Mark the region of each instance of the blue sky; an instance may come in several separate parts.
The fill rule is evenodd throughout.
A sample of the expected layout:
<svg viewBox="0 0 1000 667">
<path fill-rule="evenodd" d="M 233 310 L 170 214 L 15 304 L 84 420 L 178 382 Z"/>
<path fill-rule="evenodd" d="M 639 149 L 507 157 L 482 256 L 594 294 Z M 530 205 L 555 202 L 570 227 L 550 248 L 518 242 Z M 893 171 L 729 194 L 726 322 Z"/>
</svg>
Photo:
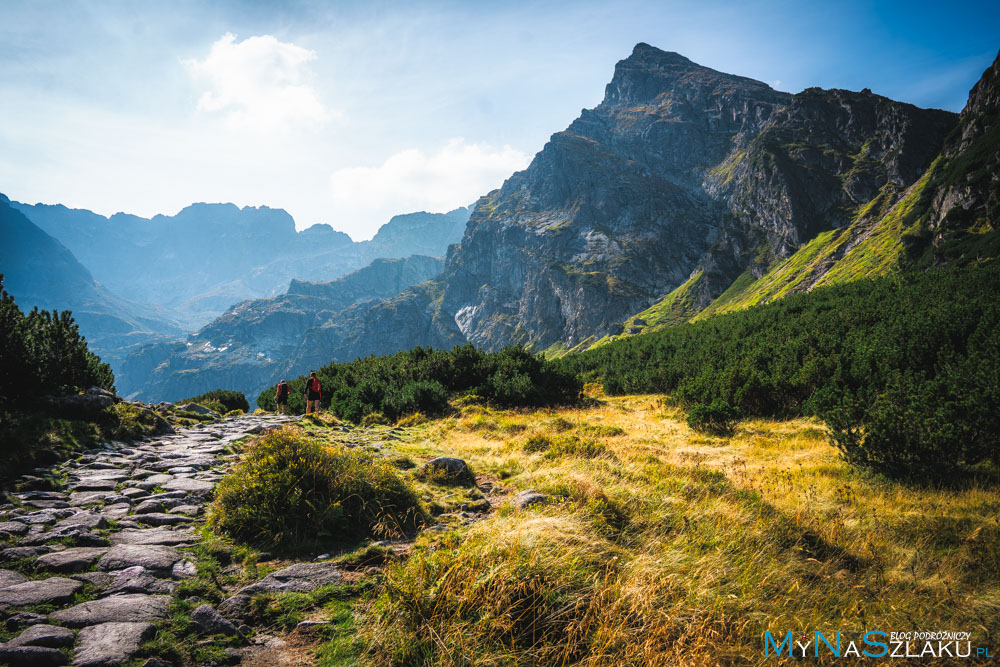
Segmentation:
<svg viewBox="0 0 1000 667">
<path fill-rule="evenodd" d="M 810 86 L 864 89 L 921 106 L 961 110 L 969 90 L 1000 49 L 1000 3 L 996 2 L 480 2 L 152 2 L 4 0 L 0 12 L 0 190 L 17 201 L 59 203 L 104 213 L 171 214 L 195 200 L 286 208 L 301 228 L 323 221 L 362 240 L 393 214 L 418 210 L 441 211 L 470 203 L 525 165 L 551 134 L 564 128 L 585 108 L 598 104 L 615 65 L 640 41 L 683 54 L 702 65 L 764 81 L 793 93 Z"/>
</svg>

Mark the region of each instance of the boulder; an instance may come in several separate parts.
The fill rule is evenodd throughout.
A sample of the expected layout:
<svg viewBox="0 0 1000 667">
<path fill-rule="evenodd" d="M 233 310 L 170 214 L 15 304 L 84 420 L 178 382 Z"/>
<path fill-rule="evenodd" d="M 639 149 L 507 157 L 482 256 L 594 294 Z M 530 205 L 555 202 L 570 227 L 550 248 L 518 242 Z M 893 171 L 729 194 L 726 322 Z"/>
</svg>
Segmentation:
<svg viewBox="0 0 1000 667">
<path fill-rule="evenodd" d="M 421 470 L 424 475 L 435 477 L 440 477 L 450 481 L 468 484 L 474 483 L 475 478 L 471 470 L 465 461 L 461 459 L 449 457 L 440 457 L 430 460 L 423 466 Z"/>
<path fill-rule="evenodd" d="M 211 416 L 219 416 L 219 414 L 212 410 L 196 403 L 188 403 L 186 404 L 176 406 L 177 409 L 182 411 L 195 413 L 195 414 Z"/>
<path fill-rule="evenodd" d="M 191 615 L 191 621 L 199 635 L 204 635 L 223 634 L 227 636 L 235 636 L 239 634 L 236 626 L 222 616 L 211 605 L 203 604 L 195 609 Z"/>
<path fill-rule="evenodd" d="M 238 591 L 238 595 L 254 595 L 260 593 L 306 592 L 314 590 L 322 585 L 338 583 L 342 580 L 342 573 L 334 563 L 299 563 L 272 573 L 255 583 L 249 585 Z"/>
<path fill-rule="evenodd" d="M 515 507 L 522 510 L 534 504 L 542 503 L 548 500 L 549 496 L 529 489 L 529 490 L 522 491 L 515 495 L 512 501 Z"/>
</svg>

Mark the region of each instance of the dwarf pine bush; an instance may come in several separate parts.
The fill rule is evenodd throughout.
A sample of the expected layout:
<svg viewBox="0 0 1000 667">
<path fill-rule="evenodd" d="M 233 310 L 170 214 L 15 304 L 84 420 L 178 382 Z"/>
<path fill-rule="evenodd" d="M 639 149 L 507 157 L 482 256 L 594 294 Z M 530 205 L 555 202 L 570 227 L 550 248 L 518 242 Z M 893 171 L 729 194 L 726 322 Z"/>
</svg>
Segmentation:
<svg viewBox="0 0 1000 667">
<path fill-rule="evenodd" d="M 424 514 L 414 493 L 388 461 L 375 460 L 364 454 L 339 446 L 327 446 L 290 427 L 265 435 L 251 444 L 231 473 L 218 484 L 208 519 L 214 527 L 238 540 L 255 544 L 293 547 L 299 543 L 349 540 L 372 534 L 394 534 L 413 528 L 423 520 Z"/>
</svg>

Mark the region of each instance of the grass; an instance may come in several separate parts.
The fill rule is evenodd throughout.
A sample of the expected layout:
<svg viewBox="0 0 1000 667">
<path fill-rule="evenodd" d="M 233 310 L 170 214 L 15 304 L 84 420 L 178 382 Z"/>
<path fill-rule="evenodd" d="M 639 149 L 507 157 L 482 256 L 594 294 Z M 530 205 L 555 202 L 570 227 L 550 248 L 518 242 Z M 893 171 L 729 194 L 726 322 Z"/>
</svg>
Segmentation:
<svg viewBox="0 0 1000 667">
<path fill-rule="evenodd" d="M 682 412 L 655 395 L 592 399 L 587 408 L 533 411 L 494 411 L 472 405 L 455 415 L 406 429 L 394 444 L 395 454 L 419 460 L 438 455 L 463 457 L 485 480 L 509 494 L 530 488 L 551 495 L 551 501 L 522 510 L 499 500 L 488 518 L 448 532 L 422 534 L 405 560 L 388 562 L 372 599 L 359 598 L 347 619 L 344 606 L 329 643 L 319 653 L 324 664 L 387 664 L 686 664 L 759 663 L 763 657 L 763 631 L 844 631 L 948 628 L 972 631 L 974 643 L 996 646 L 1000 622 L 1000 490 L 983 484 L 954 489 L 903 486 L 853 472 L 829 443 L 825 429 L 815 421 L 744 420 L 730 437 L 718 437 L 689 430 Z M 552 457 L 552 442 L 588 442 L 602 451 L 571 445 Z M 416 487 L 438 502 L 447 489 Z M 546 447 L 523 446 L 530 441 L 549 443 Z"/>
</svg>

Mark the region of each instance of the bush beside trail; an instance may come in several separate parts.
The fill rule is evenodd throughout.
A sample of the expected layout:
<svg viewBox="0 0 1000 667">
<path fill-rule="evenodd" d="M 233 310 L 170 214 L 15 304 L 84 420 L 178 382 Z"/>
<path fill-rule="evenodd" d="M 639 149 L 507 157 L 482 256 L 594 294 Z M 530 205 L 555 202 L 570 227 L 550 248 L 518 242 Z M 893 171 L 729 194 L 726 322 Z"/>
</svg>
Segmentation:
<svg viewBox="0 0 1000 667">
<path fill-rule="evenodd" d="M 447 351 L 419 347 L 387 356 L 372 356 L 348 363 L 330 364 L 316 372 L 323 385 L 322 405 L 339 417 L 359 424 L 368 414 L 379 413 L 392 422 L 408 414 L 440 415 L 448 409 L 450 396 L 473 394 L 499 407 L 537 407 L 576 402 L 582 386 L 572 373 L 562 371 L 549 361 L 517 347 L 509 347 L 495 353 L 484 352 L 471 345 L 462 345 Z M 303 412 L 305 376 L 290 381 L 289 412 Z M 260 394 L 256 404 L 266 410 L 273 410 L 275 387 L 270 387 Z"/>
<path fill-rule="evenodd" d="M 268 434 L 253 442 L 227 477 L 220 481 L 208 517 L 213 527 L 241 541 L 270 546 L 293 546 L 313 543 L 318 539 L 329 541 L 347 540 L 374 534 L 396 534 L 415 528 L 425 517 L 415 494 L 390 463 L 341 446 L 326 445 L 290 427 Z"/>
<path fill-rule="evenodd" d="M 230 390 L 217 389 L 197 396 L 175 401 L 175 405 L 193 403 L 201 405 L 222 414 L 237 410 L 248 412 L 250 408 L 247 398 L 242 392 Z"/>
</svg>

